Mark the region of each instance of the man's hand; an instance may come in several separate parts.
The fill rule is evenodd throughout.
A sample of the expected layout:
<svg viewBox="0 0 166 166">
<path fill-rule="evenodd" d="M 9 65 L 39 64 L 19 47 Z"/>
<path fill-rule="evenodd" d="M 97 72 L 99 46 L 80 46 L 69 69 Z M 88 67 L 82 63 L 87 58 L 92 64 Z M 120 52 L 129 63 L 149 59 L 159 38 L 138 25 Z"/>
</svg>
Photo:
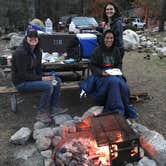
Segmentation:
<svg viewBox="0 0 166 166">
<path fill-rule="evenodd" d="M 87 97 L 86 92 L 83 90 L 81 90 L 80 97 L 80 99 L 84 97 L 85 99 Z"/>
<path fill-rule="evenodd" d="M 46 81 L 50 81 L 55 80 L 55 77 L 51 76 L 44 76 L 43 75 L 42 80 Z"/>
</svg>

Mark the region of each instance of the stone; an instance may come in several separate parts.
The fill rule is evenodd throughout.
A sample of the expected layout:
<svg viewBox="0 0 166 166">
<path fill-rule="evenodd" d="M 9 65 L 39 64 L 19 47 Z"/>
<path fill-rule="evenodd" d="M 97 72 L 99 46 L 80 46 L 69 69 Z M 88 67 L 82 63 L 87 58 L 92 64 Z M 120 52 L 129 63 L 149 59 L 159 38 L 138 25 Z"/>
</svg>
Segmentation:
<svg viewBox="0 0 166 166">
<path fill-rule="evenodd" d="M 52 150 L 48 150 L 44 151 L 41 151 L 41 155 L 45 158 L 46 158 L 50 159 L 52 154 Z"/>
<path fill-rule="evenodd" d="M 52 128 L 48 127 L 46 128 L 45 128 L 34 130 L 33 134 L 33 138 L 36 139 L 38 139 L 38 137 L 47 137 L 51 138 L 55 136 L 54 135 Z"/>
<path fill-rule="evenodd" d="M 11 136 L 10 141 L 11 143 L 18 144 L 24 144 L 28 142 L 26 141 L 28 141 L 30 137 L 32 132 L 29 128 L 23 127 L 21 129 L 17 131 L 14 135 Z"/>
<path fill-rule="evenodd" d="M 138 162 L 137 166 L 157 166 L 156 162 L 153 160 L 152 160 L 145 156 L 146 157 L 144 157 Z"/>
<path fill-rule="evenodd" d="M 21 159 L 26 160 L 31 157 L 33 156 L 33 155 L 37 150 L 37 148 L 33 145 L 25 145 L 27 146 L 22 146 L 18 148 L 17 147 L 17 151 L 15 151 L 14 155 L 16 159 Z"/>
<path fill-rule="evenodd" d="M 132 128 L 136 130 L 139 134 L 143 134 L 144 132 L 149 131 L 149 129 L 143 125 L 138 123 L 133 123 L 132 126 Z"/>
<path fill-rule="evenodd" d="M 34 154 L 33 152 L 33 155 L 26 160 L 19 159 L 19 161 L 17 158 L 17 164 L 15 165 L 20 166 L 44 166 L 43 163 L 43 158 L 39 152 L 37 150 Z"/>
<path fill-rule="evenodd" d="M 140 44 L 140 40 L 138 34 L 130 29 L 126 29 L 123 33 L 124 46 L 125 50 L 133 50 L 137 48 L 138 48 L 138 47 Z"/>
<path fill-rule="evenodd" d="M 83 119 L 89 116 L 95 115 L 96 116 L 102 113 L 103 109 L 103 106 L 92 106 L 94 107 L 90 107 L 82 116 L 82 120 Z"/>
<path fill-rule="evenodd" d="M 22 43 L 24 36 L 14 35 L 10 38 L 12 39 L 10 40 L 8 48 L 12 49 L 17 47 Z"/>
<path fill-rule="evenodd" d="M 36 140 L 36 145 L 40 152 L 41 151 L 48 150 L 51 144 L 51 139 L 47 137 L 41 137 Z"/>
<path fill-rule="evenodd" d="M 55 125 L 59 125 L 64 124 L 65 121 L 72 120 L 72 119 L 71 115 L 67 114 L 62 114 L 60 115 L 54 116 L 54 119 L 53 117 L 55 124 Z"/>
<path fill-rule="evenodd" d="M 53 166 L 54 165 L 54 161 L 51 159 L 44 159 L 44 166 L 50 166 L 50 164 L 51 162 Z"/>
<path fill-rule="evenodd" d="M 144 132 L 143 136 L 142 134 L 140 140 L 141 145 L 146 152 L 147 152 L 150 157 L 156 161 L 157 161 L 160 166 L 165 166 L 166 164 L 166 159 L 165 161 L 166 155 L 166 141 L 163 136 L 155 131 L 149 130 L 151 131 Z"/>
<path fill-rule="evenodd" d="M 63 138 L 59 136 L 55 136 L 52 140 L 52 144 L 54 147 L 58 144 L 57 143 Z"/>
<path fill-rule="evenodd" d="M 41 129 L 47 127 L 47 125 L 39 121 L 38 121 L 34 124 L 34 128 L 33 126 L 34 130 L 39 129 Z"/>
<path fill-rule="evenodd" d="M 71 127 L 75 127 L 75 121 L 73 119 L 71 120 L 64 121 L 63 125 Z"/>
<path fill-rule="evenodd" d="M 57 127 L 55 127 L 52 129 L 55 136 L 62 136 L 63 131 L 63 127 L 61 126 L 62 127 L 59 126 Z"/>
</svg>

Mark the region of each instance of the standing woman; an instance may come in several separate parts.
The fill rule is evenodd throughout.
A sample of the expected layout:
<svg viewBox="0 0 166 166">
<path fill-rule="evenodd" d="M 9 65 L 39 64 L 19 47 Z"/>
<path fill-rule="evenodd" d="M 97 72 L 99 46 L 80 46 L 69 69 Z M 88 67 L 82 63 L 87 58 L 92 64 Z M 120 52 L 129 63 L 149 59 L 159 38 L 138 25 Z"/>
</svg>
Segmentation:
<svg viewBox="0 0 166 166">
<path fill-rule="evenodd" d="M 110 28 L 112 32 L 113 31 L 116 37 L 115 44 L 115 46 L 119 48 L 121 53 L 121 55 L 122 59 L 124 55 L 124 51 L 123 36 L 123 29 L 121 15 L 118 8 L 114 3 L 110 2 L 108 3 L 104 6 L 103 15 L 103 20 L 105 23 L 103 29 L 99 28 L 97 28 L 95 29 L 103 33 Z"/>
<path fill-rule="evenodd" d="M 39 47 L 39 37 L 37 31 L 31 28 L 27 30 L 27 33 L 24 39 L 22 44 L 17 48 L 12 57 L 12 80 L 15 86 L 19 91 L 28 92 L 32 92 L 37 91 L 41 92 L 41 96 L 38 109 L 37 117 L 36 119 L 45 123 L 50 123 L 51 121 L 51 115 L 52 115 L 58 111 L 59 111 L 58 102 L 60 95 L 60 85 L 61 81 L 59 77 L 46 76 L 42 76 L 41 66 L 41 62 L 42 54 Z M 46 110 L 48 106 L 50 106 L 52 113 L 52 114 L 48 113 Z M 54 80 L 54 78 L 57 82 L 56 86 L 52 86 L 52 80 Z"/>
</svg>

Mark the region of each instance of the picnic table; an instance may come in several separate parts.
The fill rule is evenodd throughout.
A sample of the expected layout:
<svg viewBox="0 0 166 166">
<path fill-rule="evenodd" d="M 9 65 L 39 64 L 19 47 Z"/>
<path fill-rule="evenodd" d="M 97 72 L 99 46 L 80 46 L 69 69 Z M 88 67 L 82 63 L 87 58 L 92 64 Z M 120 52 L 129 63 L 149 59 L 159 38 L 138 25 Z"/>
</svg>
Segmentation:
<svg viewBox="0 0 166 166">
<path fill-rule="evenodd" d="M 55 71 L 58 76 L 62 77 L 64 73 L 66 75 L 70 74 L 71 75 L 69 76 L 74 75 L 80 80 L 76 80 L 79 81 L 86 78 L 88 75 L 89 77 L 89 60 L 85 60 L 85 61 L 74 62 L 70 63 L 58 62 L 53 62 L 43 63 L 42 65 L 42 69 L 43 75 L 50 75 L 51 70 L 52 71 Z M 0 68 L 5 72 L 3 73 L 9 74 L 7 73 L 11 74 L 11 66 L 9 65 L 1 65 Z M 62 81 L 65 83 L 65 79 Z M 65 84 L 66 86 L 67 84 L 67 83 Z M 72 81 L 71 79 L 70 81 Z M 73 81 L 75 81 L 74 79 Z M 79 82 L 75 82 L 77 83 Z"/>
<path fill-rule="evenodd" d="M 40 34 L 40 46 L 44 52 L 50 52 L 48 53 L 57 52 L 60 54 L 63 54 L 65 52 L 67 48 L 70 43 L 71 42 L 76 39 L 76 34 L 65 33 L 55 32 L 57 33 L 49 34 Z"/>
<path fill-rule="evenodd" d="M 89 60 L 85 60 L 85 61 L 74 62 L 68 63 L 63 63 L 65 62 L 59 63 L 43 63 L 42 65 L 42 69 L 43 73 L 48 73 L 48 75 L 51 71 L 55 71 L 57 74 L 57 76 L 59 72 L 60 74 L 67 73 L 71 73 L 75 75 L 79 76 L 80 80 L 85 79 L 88 75 L 89 77 Z"/>
</svg>

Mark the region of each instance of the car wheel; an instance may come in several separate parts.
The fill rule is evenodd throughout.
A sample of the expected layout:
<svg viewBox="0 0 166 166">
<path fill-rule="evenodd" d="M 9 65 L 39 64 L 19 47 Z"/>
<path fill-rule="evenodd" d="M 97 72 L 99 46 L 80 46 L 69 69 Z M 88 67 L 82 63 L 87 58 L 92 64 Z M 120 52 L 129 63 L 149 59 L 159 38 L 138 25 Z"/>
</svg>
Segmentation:
<svg viewBox="0 0 166 166">
<path fill-rule="evenodd" d="M 145 30 L 145 26 L 143 26 L 142 30 L 144 31 Z"/>
</svg>

